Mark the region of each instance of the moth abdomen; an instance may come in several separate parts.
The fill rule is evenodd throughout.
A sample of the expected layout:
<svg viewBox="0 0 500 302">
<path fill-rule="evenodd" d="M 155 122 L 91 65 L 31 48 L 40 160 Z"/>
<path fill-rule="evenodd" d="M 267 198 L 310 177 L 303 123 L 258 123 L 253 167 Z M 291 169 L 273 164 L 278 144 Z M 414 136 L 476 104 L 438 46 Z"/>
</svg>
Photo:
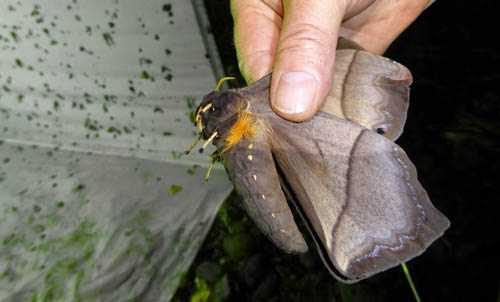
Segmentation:
<svg viewBox="0 0 500 302">
<path fill-rule="evenodd" d="M 307 245 L 296 225 L 281 188 L 278 176 L 271 153 L 269 144 L 264 133 L 260 132 L 248 138 L 244 137 L 223 155 L 227 171 L 244 202 L 244 206 L 252 219 L 265 235 L 279 247 L 290 253 L 307 251 Z"/>
</svg>

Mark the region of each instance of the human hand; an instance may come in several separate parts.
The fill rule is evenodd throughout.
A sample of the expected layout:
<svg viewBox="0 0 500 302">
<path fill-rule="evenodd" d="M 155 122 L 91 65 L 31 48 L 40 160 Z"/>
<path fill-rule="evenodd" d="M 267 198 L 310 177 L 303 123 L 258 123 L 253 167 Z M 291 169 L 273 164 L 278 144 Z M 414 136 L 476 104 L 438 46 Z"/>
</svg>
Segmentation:
<svg viewBox="0 0 500 302">
<path fill-rule="evenodd" d="M 429 0 L 250 0 L 231 0 L 231 10 L 235 25 L 235 42 L 240 70 L 248 84 L 273 71 L 270 92 L 271 106 L 276 113 L 288 120 L 298 122 L 311 118 L 320 108 L 330 88 L 332 80 L 337 40 L 339 36 L 347 37 L 374 54 L 382 54 L 404 29 L 408 27 L 426 7 Z"/>
</svg>

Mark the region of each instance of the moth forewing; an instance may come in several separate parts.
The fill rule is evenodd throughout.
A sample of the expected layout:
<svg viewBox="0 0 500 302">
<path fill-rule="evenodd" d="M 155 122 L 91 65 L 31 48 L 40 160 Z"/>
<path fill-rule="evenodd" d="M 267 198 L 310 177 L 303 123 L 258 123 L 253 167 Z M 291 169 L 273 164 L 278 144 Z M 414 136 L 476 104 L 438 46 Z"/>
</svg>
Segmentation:
<svg viewBox="0 0 500 302">
<path fill-rule="evenodd" d="M 410 71 L 402 65 L 386 58 L 360 50 L 348 49 L 337 50 L 333 83 L 321 109 L 324 112 L 353 122 L 385 136 L 392 140 L 397 139 L 402 133 L 406 118 L 409 104 L 409 87 L 412 81 L 412 77 Z"/>
</svg>

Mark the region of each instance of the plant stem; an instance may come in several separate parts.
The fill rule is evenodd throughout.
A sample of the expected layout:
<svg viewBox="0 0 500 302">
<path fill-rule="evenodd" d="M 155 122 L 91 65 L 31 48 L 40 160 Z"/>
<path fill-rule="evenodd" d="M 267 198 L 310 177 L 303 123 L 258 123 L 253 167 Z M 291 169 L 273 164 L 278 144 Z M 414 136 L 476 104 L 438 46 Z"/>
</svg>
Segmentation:
<svg viewBox="0 0 500 302">
<path fill-rule="evenodd" d="M 405 274 L 412 291 L 414 295 L 416 302 L 421 302 L 421 300 L 418 293 L 416 288 L 413 282 L 408 269 L 406 265 L 406 263 L 402 262 L 404 263 L 401 263 L 402 268 Z"/>
</svg>

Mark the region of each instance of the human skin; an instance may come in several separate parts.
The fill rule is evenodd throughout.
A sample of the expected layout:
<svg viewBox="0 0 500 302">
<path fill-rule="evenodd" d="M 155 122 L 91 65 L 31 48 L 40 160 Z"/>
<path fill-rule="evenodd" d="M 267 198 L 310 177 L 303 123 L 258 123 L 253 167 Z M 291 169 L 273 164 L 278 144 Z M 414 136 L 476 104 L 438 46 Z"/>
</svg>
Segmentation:
<svg viewBox="0 0 500 302">
<path fill-rule="evenodd" d="M 374 54 L 383 54 L 389 45 L 423 12 L 429 0 L 231 0 L 231 10 L 234 21 L 234 37 L 240 71 L 249 85 L 272 71 L 270 95 L 271 106 L 276 113 L 288 120 L 298 122 L 311 118 L 320 108 L 329 90 L 333 76 L 336 44 L 339 36 L 347 37 Z"/>
</svg>

